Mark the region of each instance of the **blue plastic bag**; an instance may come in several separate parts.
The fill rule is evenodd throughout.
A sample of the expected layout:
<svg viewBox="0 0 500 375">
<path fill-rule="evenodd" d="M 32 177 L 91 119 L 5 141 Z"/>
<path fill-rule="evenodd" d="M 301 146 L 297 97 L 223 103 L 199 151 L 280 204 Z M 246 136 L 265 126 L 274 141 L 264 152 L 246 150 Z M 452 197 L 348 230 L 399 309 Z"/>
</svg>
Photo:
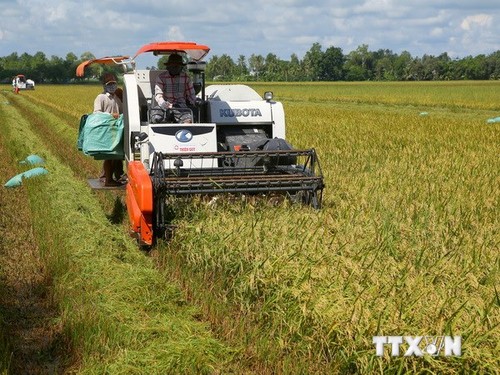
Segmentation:
<svg viewBox="0 0 500 375">
<path fill-rule="evenodd" d="M 22 173 L 18 174 L 5 183 L 4 186 L 10 188 L 20 186 L 22 185 L 22 179 L 25 178 L 30 178 L 46 174 L 49 172 L 44 168 L 42 167 L 36 167 Z"/>
<path fill-rule="evenodd" d="M 20 164 L 28 164 L 32 165 L 37 164 L 44 164 L 45 162 L 45 160 L 39 156 L 34 154 L 33 154 L 26 157 L 25 160 L 21 161 Z"/>
<path fill-rule="evenodd" d="M 23 185 L 22 184 L 22 173 L 17 175 L 16 175 L 7 181 L 4 185 L 4 187 L 11 188 L 19 186 Z"/>
<path fill-rule="evenodd" d="M 31 169 L 22 173 L 22 177 L 25 178 L 29 178 L 38 176 L 43 175 L 48 173 L 48 172 L 45 168 L 41 167 L 38 167 Z"/>
<path fill-rule="evenodd" d="M 487 120 L 487 123 L 495 123 L 500 122 L 500 117 L 494 117 L 496 118 L 491 118 Z"/>
</svg>

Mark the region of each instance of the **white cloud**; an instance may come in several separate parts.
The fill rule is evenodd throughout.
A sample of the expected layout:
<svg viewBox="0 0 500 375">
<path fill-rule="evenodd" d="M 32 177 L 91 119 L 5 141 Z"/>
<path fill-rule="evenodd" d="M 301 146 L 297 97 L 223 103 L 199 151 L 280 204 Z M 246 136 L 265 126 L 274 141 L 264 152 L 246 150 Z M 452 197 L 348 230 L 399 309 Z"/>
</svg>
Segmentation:
<svg viewBox="0 0 500 375">
<path fill-rule="evenodd" d="M 355 11 L 362 13 L 366 12 L 369 13 L 379 13 L 388 11 L 394 8 L 397 5 L 391 4 L 393 3 L 389 0 L 367 0 L 362 4 L 358 6 L 354 6 Z"/>
<path fill-rule="evenodd" d="M 468 16 L 463 20 L 461 24 L 461 28 L 464 30 L 469 31 L 476 27 L 490 27 L 494 18 L 490 15 L 486 14 L 478 14 L 476 15 Z"/>
<path fill-rule="evenodd" d="M 46 20 L 49 22 L 54 22 L 62 20 L 65 20 L 67 17 L 67 3 L 62 2 L 58 4 L 54 7 L 50 7 L 45 10 L 47 17 L 46 15 Z"/>
<path fill-rule="evenodd" d="M 500 23 L 493 21 L 500 16 L 500 7 L 491 0 L 404 0 L 319 0 L 312 2 L 305 0 L 285 0 L 276 3 L 265 0 L 223 2 L 211 0 L 168 0 L 144 0 L 140 2 L 133 0 L 88 0 L 81 2 L 74 0 L 9 0 L 9 6 L 0 7 L 2 54 L 44 51 L 48 55 L 65 56 L 69 51 L 78 55 L 89 50 L 97 56 L 113 54 L 132 54 L 142 45 L 159 40 L 188 40 L 210 45 L 213 54 L 233 56 L 273 53 L 286 60 L 293 52 L 302 57 L 316 41 L 325 49 L 331 46 L 340 47 L 346 54 L 363 44 L 368 44 L 370 50 L 389 49 L 397 53 L 407 50 L 413 55 L 434 54 L 453 51 L 459 56 L 481 53 L 492 53 L 500 48 Z"/>
<path fill-rule="evenodd" d="M 439 27 L 438 27 L 431 29 L 430 35 L 433 36 L 438 37 L 443 35 L 444 33 L 444 32 L 443 28 Z"/>
<path fill-rule="evenodd" d="M 178 26 L 170 26 L 168 31 L 166 34 L 166 38 L 167 40 L 178 41 L 184 41 L 185 39 L 184 35 L 182 32 L 180 27 Z"/>
</svg>

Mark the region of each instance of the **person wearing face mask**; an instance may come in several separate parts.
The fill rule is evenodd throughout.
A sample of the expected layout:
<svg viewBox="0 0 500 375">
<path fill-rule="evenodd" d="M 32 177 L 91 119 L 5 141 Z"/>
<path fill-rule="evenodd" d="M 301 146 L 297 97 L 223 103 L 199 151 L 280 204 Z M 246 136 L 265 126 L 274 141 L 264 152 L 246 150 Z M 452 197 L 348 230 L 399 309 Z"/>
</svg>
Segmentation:
<svg viewBox="0 0 500 375">
<path fill-rule="evenodd" d="M 94 112 L 101 112 L 110 113 L 114 118 L 118 118 L 122 112 L 122 103 L 118 96 L 115 95 L 117 88 L 117 81 L 115 75 L 111 73 L 105 73 L 102 78 L 103 87 L 104 89 L 102 93 L 98 94 L 94 102 Z M 123 164 L 122 160 L 104 160 L 103 165 L 104 186 L 108 187 L 121 186 L 122 184 L 113 178 L 113 173 L 118 180 L 123 173 Z"/>
<path fill-rule="evenodd" d="M 190 107 L 194 107 L 196 100 L 195 91 L 192 82 L 187 73 L 183 71 L 185 65 L 182 56 L 178 54 L 171 54 L 166 63 L 166 71 L 159 74 L 156 80 L 154 93 L 156 101 L 161 108 L 166 111 L 168 117 L 172 117 L 175 122 L 180 123 L 193 123 L 193 116 Z"/>
</svg>

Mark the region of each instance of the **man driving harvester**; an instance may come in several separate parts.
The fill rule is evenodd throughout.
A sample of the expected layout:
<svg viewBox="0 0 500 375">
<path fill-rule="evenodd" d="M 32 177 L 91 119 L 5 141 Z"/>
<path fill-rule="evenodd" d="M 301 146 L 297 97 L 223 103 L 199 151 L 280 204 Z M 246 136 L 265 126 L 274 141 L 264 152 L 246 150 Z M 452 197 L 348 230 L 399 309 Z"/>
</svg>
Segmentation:
<svg viewBox="0 0 500 375">
<path fill-rule="evenodd" d="M 171 54 L 168 59 L 165 65 L 167 70 L 158 76 L 155 83 L 155 99 L 161 109 L 166 111 L 166 120 L 179 123 L 193 123 L 193 111 L 189 108 L 195 106 L 196 100 L 195 91 L 192 82 L 187 73 L 183 71 L 185 65 L 182 56 L 178 54 Z M 155 122 L 161 122 L 161 119 L 155 119 Z"/>
</svg>

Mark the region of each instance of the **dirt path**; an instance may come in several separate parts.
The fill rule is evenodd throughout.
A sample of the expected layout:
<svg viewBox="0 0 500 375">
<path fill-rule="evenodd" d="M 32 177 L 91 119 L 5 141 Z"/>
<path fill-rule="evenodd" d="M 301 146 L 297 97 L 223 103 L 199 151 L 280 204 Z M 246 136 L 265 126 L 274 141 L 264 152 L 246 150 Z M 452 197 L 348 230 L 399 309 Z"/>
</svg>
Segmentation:
<svg viewBox="0 0 500 375">
<path fill-rule="evenodd" d="M 0 313 L 3 323 L 0 327 L 11 350 L 9 373 L 16 374 L 55 374 L 64 372 L 61 356 L 64 344 L 60 327 L 57 322 L 58 312 L 51 300 L 51 280 L 49 272 L 44 266 L 33 232 L 29 203 L 25 187 L 9 189 L 2 186 L 8 179 L 19 172 L 16 168 L 17 160 L 13 160 L 4 144 L 6 136 L 0 139 L 0 176 L 2 176 L 2 184 L 0 191 Z"/>
</svg>

